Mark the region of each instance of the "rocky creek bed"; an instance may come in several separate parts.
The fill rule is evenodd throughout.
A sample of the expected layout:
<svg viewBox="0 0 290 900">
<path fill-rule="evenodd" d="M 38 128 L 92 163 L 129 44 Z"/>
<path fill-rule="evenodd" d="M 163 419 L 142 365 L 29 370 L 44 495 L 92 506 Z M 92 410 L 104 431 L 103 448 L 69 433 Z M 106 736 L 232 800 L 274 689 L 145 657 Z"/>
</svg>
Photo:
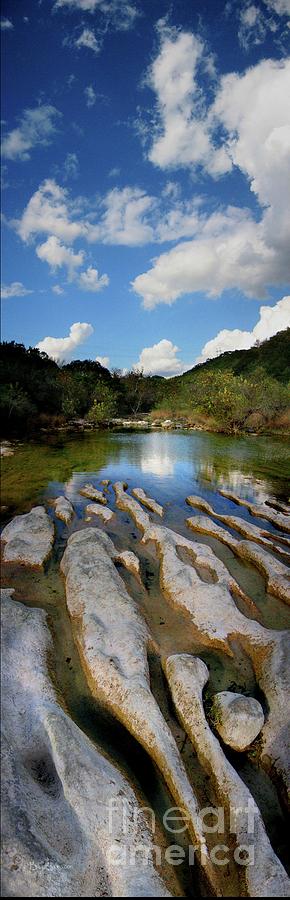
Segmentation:
<svg viewBox="0 0 290 900">
<path fill-rule="evenodd" d="M 191 515 L 176 532 L 165 507 L 137 485 L 83 476 L 77 500 L 63 494 L 12 519 L 2 531 L 3 723 L 3 896 L 290 896 L 287 826 L 290 802 L 289 715 L 290 686 L 289 645 L 289 548 L 290 510 L 251 504 L 250 519 L 234 518 L 240 496 L 231 494 L 232 515 L 222 515 L 197 495 L 187 495 Z"/>
</svg>

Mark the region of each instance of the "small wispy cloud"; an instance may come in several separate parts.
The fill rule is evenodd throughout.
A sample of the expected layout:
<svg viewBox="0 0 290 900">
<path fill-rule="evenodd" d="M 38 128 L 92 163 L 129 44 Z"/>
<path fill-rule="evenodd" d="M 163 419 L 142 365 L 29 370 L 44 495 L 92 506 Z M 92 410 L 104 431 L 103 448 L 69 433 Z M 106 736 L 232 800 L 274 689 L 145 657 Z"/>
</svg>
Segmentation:
<svg viewBox="0 0 290 900">
<path fill-rule="evenodd" d="M 67 153 L 64 164 L 64 174 L 66 180 L 71 179 L 76 179 L 79 174 L 79 162 L 78 157 L 76 153 L 72 152 L 73 153 Z"/>
<path fill-rule="evenodd" d="M 93 86 L 92 85 L 88 85 L 84 90 L 84 94 L 86 99 L 86 104 L 88 108 L 90 108 L 94 106 L 96 102 L 96 96 L 97 96 Z"/>
<path fill-rule="evenodd" d="M 7 30 L 5 31 L 12 30 L 14 27 L 12 21 L 7 18 L 3 17 L 0 22 L 1 28 L 1 30 Z"/>
<path fill-rule="evenodd" d="M 14 282 L 9 285 L 5 285 L 1 286 L 1 295 L 3 299 L 8 299 L 14 297 L 22 297 L 33 293 L 33 291 L 29 289 L 25 288 L 22 282 Z"/>
<path fill-rule="evenodd" d="M 81 48 L 83 47 L 92 50 L 95 54 L 99 54 L 101 47 L 101 42 L 97 40 L 96 36 L 93 30 L 88 28 L 84 28 L 81 34 L 78 39 L 74 42 L 76 47 Z"/>
<path fill-rule="evenodd" d="M 93 14 L 97 12 L 102 16 L 106 24 L 106 28 L 110 27 L 116 30 L 126 31 L 134 27 L 136 20 L 140 15 L 140 12 L 136 5 L 126 0 L 56 0 L 52 10 L 56 11 L 61 9 L 65 11 L 76 10 Z"/>
<path fill-rule="evenodd" d="M 53 293 L 54 293 L 57 295 L 61 295 L 65 293 L 64 289 L 58 284 L 55 284 L 52 288 Z"/>
<path fill-rule="evenodd" d="M 57 129 L 57 122 L 62 114 L 53 106 L 48 104 L 44 104 L 33 108 L 29 108 L 25 109 L 20 120 L 19 126 L 8 133 L 3 139 L 1 148 L 3 157 L 12 160 L 17 160 L 26 161 L 30 159 L 30 152 L 35 146 L 40 145 L 44 146 L 50 144 L 51 140 Z"/>
</svg>

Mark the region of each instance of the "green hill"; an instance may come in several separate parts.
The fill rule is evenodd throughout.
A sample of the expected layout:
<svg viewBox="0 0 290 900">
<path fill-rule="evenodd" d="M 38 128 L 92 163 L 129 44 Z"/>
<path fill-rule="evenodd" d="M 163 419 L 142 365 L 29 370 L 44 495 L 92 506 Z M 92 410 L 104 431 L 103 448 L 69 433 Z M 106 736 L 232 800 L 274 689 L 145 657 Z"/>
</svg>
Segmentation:
<svg viewBox="0 0 290 900">
<path fill-rule="evenodd" d="M 290 381 L 290 327 L 260 344 L 248 350 L 238 350 L 222 354 L 218 357 L 200 365 L 196 366 L 182 375 L 174 378 L 174 382 L 190 379 L 201 371 L 203 372 L 210 371 L 231 372 L 237 376 L 242 376 L 246 377 L 252 374 L 257 368 L 262 368 L 268 376 L 286 384 Z"/>
</svg>

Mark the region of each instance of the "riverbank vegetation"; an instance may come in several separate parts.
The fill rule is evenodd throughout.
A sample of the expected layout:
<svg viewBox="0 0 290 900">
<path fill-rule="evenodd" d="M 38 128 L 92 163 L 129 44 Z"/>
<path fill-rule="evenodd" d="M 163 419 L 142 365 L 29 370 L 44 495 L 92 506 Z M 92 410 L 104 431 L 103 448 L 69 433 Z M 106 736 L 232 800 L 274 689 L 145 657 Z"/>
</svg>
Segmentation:
<svg viewBox="0 0 290 900">
<path fill-rule="evenodd" d="M 123 373 L 119 371 L 110 372 L 97 361 L 79 360 L 60 366 L 46 355 L 33 348 L 26 349 L 23 345 L 12 342 L 2 344 L 0 357 L 1 373 L 1 390 L 0 401 L 2 428 L 3 434 L 29 434 L 35 431 L 76 425 L 80 419 L 96 426 L 107 424 L 117 417 L 129 417 L 133 420 L 145 416 L 148 422 L 163 423 L 168 420 L 176 424 L 232 433 L 247 431 L 264 432 L 290 432 L 289 384 L 290 380 L 290 328 L 260 345 L 248 350 L 227 353 L 194 368 L 180 376 L 168 379 L 135 371 Z"/>
</svg>

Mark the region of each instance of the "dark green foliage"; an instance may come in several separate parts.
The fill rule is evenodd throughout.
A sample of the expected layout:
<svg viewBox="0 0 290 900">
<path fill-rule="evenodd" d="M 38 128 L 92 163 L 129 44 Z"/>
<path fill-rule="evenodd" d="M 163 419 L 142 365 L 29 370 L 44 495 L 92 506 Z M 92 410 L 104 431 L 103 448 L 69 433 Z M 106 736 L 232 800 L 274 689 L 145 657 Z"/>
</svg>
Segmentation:
<svg viewBox="0 0 290 900">
<path fill-rule="evenodd" d="M 290 377 L 290 328 L 251 350 L 228 353 L 195 368 L 181 376 L 167 380 L 156 376 L 144 376 L 143 371 L 115 372 L 111 373 L 99 363 L 89 360 L 77 360 L 60 367 L 46 355 L 33 348 L 26 349 L 22 344 L 6 343 L 1 344 L 0 360 L 1 382 L 0 407 L 3 432 L 25 432 L 44 424 L 48 427 L 80 418 L 87 418 L 95 424 L 103 424 L 116 416 L 129 416 L 138 417 L 152 412 L 153 417 L 174 419 L 184 424 L 191 423 L 232 433 L 245 430 L 256 431 L 275 428 L 289 430 L 289 393 L 287 382 Z"/>
</svg>

